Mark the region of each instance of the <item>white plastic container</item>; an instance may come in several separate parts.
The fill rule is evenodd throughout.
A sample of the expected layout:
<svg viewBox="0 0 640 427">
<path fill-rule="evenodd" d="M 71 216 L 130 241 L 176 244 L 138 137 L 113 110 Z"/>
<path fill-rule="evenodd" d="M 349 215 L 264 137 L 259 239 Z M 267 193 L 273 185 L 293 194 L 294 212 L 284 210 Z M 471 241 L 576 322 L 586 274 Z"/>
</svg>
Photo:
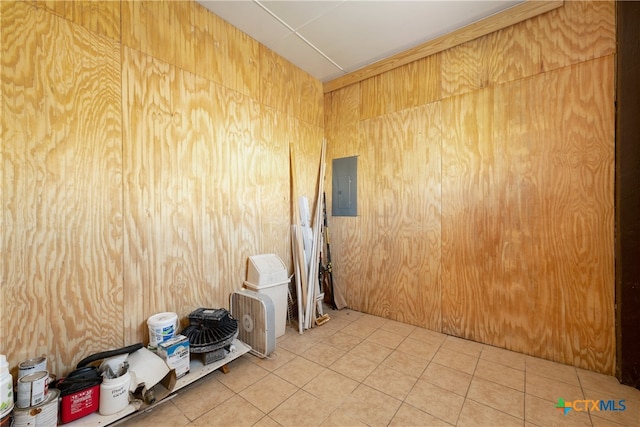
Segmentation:
<svg viewBox="0 0 640 427">
<path fill-rule="evenodd" d="M 178 325 L 178 317 L 176 313 L 170 312 L 166 312 L 162 313 L 159 313 L 152 316 L 146 321 L 149 329 L 149 345 L 153 348 L 157 347 L 158 343 L 165 341 L 174 337 L 177 331 Z"/>
<path fill-rule="evenodd" d="M 13 389 L 13 378 L 9 370 L 8 362 L 5 355 L 0 354 L 0 419 L 4 418 L 4 416 L 10 413 L 14 406 Z"/>
<path fill-rule="evenodd" d="M 247 272 L 247 277 L 246 281 L 256 286 L 271 285 L 282 283 L 289 280 L 285 264 L 276 254 L 263 254 L 249 257 Z"/>
<path fill-rule="evenodd" d="M 247 272 L 247 279 L 244 283 L 244 287 L 255 292 L 266 294 L 272 299 L 275 311 L 275 332 L 276 338 L 285 334 L 288 300 L 288 291 L 289 279 L 284 262 L 275 254 L 262 254 L 249 257 Z"/>
<path fill-rule="evenodd" d="M 131 380 L 131 376 L 129 372 L 126 373 L 116 378 L 103 380 L 100 386 L 100 390 L 99 413 L 102 415 L 109 415 L 114 414 L 126 408 L 129 403 L 129 389 Z"/>
</svg>

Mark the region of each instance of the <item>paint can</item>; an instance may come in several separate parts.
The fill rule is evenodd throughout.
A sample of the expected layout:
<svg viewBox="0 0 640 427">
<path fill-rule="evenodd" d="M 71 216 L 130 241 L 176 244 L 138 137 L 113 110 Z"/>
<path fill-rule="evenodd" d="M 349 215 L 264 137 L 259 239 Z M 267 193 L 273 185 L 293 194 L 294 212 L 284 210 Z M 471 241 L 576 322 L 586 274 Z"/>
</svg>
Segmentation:
<svg viewBox="0 0 640 427">
<path fill-rule="evenodd" d="M 46 371 L 40 371 L 38 372 L 30 373 L 18 379 L 16 388 L 17 396 L 16 406 L 20 408 L 27 408 L 31 406 L 35 406 L 43 402 L 47 397 L 49 378 L 49 373 Z"/>
<path fill-rule="evenodd" d="M 13 415 L 13 427 L 43 427 L 56 426 L 58 421 L 58 403 L 60 392 L 56 389 L 52 389 L 47 395 L 46 399 L 41 404 L 24 408 L 14 408 Z"/>
<path fill-rule="evenodd" d="M 46 371 L 47 359 L 43 354 L 43 356 L 32 358 L 19 363 L 18 368 L 19 368 L 18 375 L 18 379 L 24 376 L 35 372 Z"/>
</svg>

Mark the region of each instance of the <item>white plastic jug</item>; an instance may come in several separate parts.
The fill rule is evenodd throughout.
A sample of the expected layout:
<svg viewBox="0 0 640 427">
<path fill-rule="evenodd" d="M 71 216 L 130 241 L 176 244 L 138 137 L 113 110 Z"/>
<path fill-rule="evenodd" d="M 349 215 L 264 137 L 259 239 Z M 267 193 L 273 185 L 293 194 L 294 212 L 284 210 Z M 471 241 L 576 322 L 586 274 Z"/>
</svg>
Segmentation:
<svg viewBox="0 0 640 427">
<path fill-rule="evenodd" d="M 126 408 L 129 403 L 129 391 L 131 379 L 130 373 L 126 372 L 126 373 L 116 378 L 109 379 L 105 378 L 100 386 L 100 394 L 99 413 L 102 415 L 110 415 L 118 412 Z"/>
</svg>

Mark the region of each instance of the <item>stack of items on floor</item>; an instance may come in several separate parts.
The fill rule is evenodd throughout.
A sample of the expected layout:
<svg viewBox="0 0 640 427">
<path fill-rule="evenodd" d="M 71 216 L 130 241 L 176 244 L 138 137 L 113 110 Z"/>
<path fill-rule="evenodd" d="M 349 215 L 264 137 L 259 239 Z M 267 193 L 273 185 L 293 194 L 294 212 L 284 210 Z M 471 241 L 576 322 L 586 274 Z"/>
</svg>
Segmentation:
<svg viewBox="0 0 640 427">
<path fill-rule="evenodd" d="M 150 342 L 146 348 L 141 343 L 92 355 L 79 362 L 74 370 L 65 377 L 58 379 L 47 370 L 47 356 L 36 357 L 19 363 L 18 379 L 15 383 L 9 369 L 9 364 L 5 355 L 0 355 L 0 427 L 14 427 L 29 426 L 42 427 L 70 423 L 97 412 L 106 417 L 122 412 L 132 403 L 135 410 L 150 405 L 170 394 L 175 386 L 177 379 L 187 374 L 190 369 L 190 342 L 188 337 L 177 333 L 179 324 L 177 313 L 160 313 L 148 319 Z M 225 309 L 199 309 L 190 315 L 190 325 L 182 331 L 188 334 L 198 333 L 200 337 L 194 345 L 195 351 L 207 351 L 203 364 L 226 358 L 238 333 L 237 323 Z M 213 322 L 204 321 L 209 312 L 216 314 Z"/>
<path fill-rule="evenodd" d="M 148 318 L 149 343 L 146 347 L 141 343 L 92 355 L 79 362 L 74 370 L 65 377 L 58 379 L 47 370 L 47 358 L 43 356 L 27 360 L 19 364 L 19 375 L 15 384 L 9 370 L 9 364 L 5 355 L 0 355 L 0 427 L 47 426 L 70 423 L 97 412 L 104 416 L 117 416 L 143 408 L 169 395 L 175 387 L 177 380 L 190 372 L 192 357 L 199 358 L 204 366 L 223 359 L 234 350 L 233 342 L 237 338 L 249 345 L 253 354 L 266 358 L 275 348 L 275 339 L 285 333 L 289 278 L 284 263 L 275 253 L 249 257 L 247 278 L 244 287 L 230 295 L 231 313 L 223 308 L 199 308 L 188 315 L 189 325 L 178 333 L 180 322 L 177 314 L 173 312 L 158 313 Z"/>
<path fill-rule="evenodd" d="M 293 220 L 291 241 L 296 283 L 296 296 L 299 325 L 298 329 L 300 334 L 307 329 L 324 324 L 329 320 L 329 316 L 323 313 L 322 303 L 324 296 L 320 281 L 323 264 L 323 228 L 326 224 L 326 206 L 324 202 L 324 188 L 326 143 L 326 139 L 322 145 L 316 196 L 316 204 L 312 217 L 307 197 L 298 197 L 296 183 L 296 168 L 293 147 L 290 147 L 290 159 L 292 190 L 292 203 L 291 208 Z"/>
<path fill-rule="evenodd" d="M 17 383 L 14 388 L 13 377 L 9 371 L 9 365 L 5 355 L 0 355 L 0 385 L 2 394 L 0 398 L 0 425 L 3 427 L 11 425 L 17 426 L 30 425 L 33 413 L 37 413 L 37 418 L 44 425 L 55 425 L 58 417 L 58 398 L 61 393 L 57 390 L 49 390 L 49 383 L 54 377 L 50 376 L 47 370 L 47 357 L 38 357 L 21 362 L 19 366 Z"/>
<path fill-rule="evenodd" d="M 15 427 L 26 426 L 54 426 L 60 423 L 69 423 L 98 411 L 102 415 L 109 415 L 119 412 L 130 404 L 130 395 L 148 399 L 153 397 L 153 388 L 159 384 L 170 391 L 175 382 L 175 374 L 162 359 L 143 347 L 141 343 L 119 349 L 96 354 L 88 357 L 79 362 L 76 369 L 63 378 L 58 379 L 47 370 L 47 358 L 43 356 L 20 362 L 17 381 L 14 385 L 5 355 L 0 355 L 0 370 L 2 374 L 2 417 L 0 423 L 3 427 L 11 425 Z M 103 361 L 98 367 L 94 364 L 99 361 Z"/>
</svg>

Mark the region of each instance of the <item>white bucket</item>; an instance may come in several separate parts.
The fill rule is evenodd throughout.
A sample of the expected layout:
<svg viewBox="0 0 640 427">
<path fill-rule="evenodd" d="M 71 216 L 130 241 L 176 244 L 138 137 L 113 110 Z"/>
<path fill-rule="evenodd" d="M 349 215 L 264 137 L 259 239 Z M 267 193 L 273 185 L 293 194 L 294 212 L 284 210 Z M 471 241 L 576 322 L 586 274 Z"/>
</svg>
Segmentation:
<svg viewBox="0 0 640 427">
<path fill-rule="evenodd" d="M 131 380 L 131 376 L 129 372 L 126 372 L 125 374 L 119 377 L 111 379 L 103 379 L 100 388 L 99 413 L 102 415 L 110 415 L 118 412 L 126 408 L 129 403 L 129 389 Z"/>
<path fill-rule="evenodd" d="M 153 348 L 157 347 L 158 343 L 168 340 L 176 335 L 178 324 L 178 317 L 176 313 L 170 312 L 156 314 L 150 317 L 147 321 L 149 329 L 149 345 Z"/>
</svg>

